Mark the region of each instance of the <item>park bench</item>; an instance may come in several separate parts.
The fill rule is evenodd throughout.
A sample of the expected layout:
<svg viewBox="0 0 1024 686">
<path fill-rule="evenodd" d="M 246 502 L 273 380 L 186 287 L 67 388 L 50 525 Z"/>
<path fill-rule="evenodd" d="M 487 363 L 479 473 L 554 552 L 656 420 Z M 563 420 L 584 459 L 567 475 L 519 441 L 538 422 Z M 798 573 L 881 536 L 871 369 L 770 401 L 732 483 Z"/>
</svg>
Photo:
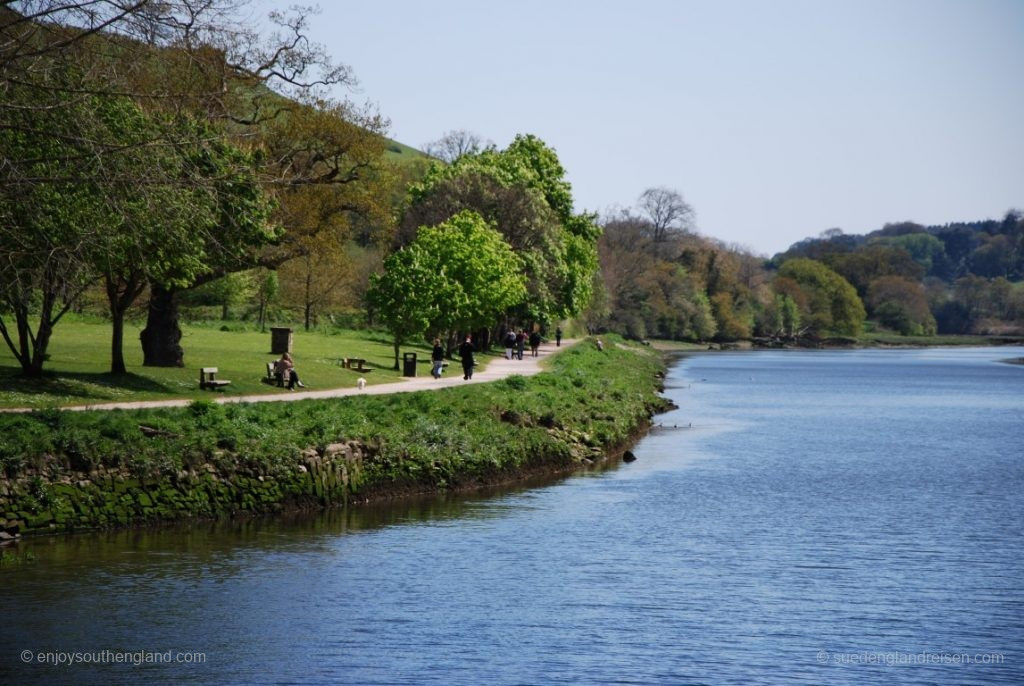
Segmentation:
<svg viewBox="0 0 1024 686">
<path fill-rule="evenodd" d="M 211 389 L 218 389 L 228 385 L 232 382 L 228 380 L 218 380 L 216 377 L 219 368 L 213 367 L 200 368 L 199 386 L 200 390 Z"/>
<path fill-rule="evenodd" d="M 266 362 L 266 375 L 263 380 L 266 383 L 283 387 L 284 383 L 283 378 L 276 373 L 276 361 Z"/>
<path fill-rule="evenodd" d="M 360 372 L 370 372 L 371 370 L 365 367 L 366 360 L 362 358 L 344 358 L 342 364 L 344 368 L 353 369 Z"/>
</svg>

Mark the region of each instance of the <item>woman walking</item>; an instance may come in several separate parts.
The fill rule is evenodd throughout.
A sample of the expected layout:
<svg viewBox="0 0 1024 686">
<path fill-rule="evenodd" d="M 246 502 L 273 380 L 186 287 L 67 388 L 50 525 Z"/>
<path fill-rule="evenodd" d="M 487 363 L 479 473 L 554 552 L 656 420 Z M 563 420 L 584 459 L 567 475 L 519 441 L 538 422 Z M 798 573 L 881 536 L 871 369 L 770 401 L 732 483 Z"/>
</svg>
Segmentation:
<svg viewBox="0 0 1024 686">
<path fill-rule="evenodd" d="M 471 335 L 467 334 L 464 341 L 459 348 L 459 352 L 464 372 L 464 380 L 471 380 L 475 363 L 474 356 L 476 349 L 472 341 Z"/>
</svg>

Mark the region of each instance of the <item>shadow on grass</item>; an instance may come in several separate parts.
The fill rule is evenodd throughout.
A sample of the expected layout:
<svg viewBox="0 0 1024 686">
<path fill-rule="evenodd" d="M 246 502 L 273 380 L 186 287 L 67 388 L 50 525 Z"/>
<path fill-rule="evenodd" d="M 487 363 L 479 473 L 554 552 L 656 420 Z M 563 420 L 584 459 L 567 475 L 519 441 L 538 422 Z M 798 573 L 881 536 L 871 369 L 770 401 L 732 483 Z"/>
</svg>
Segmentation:
<svg viewBox="0 0 1024 686">
<path fill-rule="evenodd" d="M 0 392 L 19 393 L 29 395 L 48 395 L 81 398 L 97 398 L 99 389 L 167 394 L 173 394 L 177 390 L 165 384 L 136 374 L 114 375 L 108 373 L 64 372 L 57 374 L 44 373 L 42 378 L 32 379 L 22 377 L 19 370 L 9 367 L 0 369 Z"/>
</svg>

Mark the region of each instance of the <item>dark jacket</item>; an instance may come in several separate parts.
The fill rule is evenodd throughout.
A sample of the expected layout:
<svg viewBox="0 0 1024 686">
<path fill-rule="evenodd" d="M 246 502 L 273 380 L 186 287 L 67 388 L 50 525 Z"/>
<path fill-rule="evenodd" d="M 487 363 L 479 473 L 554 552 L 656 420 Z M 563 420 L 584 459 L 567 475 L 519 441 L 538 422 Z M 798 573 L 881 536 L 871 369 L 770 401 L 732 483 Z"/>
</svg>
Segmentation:
<svg viewBox="0 0 1024 686">
<path fill-rule="evenodd" d="M 462 359 L 462 363 L 463 367 L 471 367 L 474 363 L 474 359 L 473 355 L 476 350 L 474 344 L 470 341 L 464 341 L 459 348 L 459 354 Z"/>
<path fill-rule="evenodd" d="M 432 361 L 443 361 L 444 357 L 444 350 L 443 346 L 438 345 L 433 347 L 432 352 Z"/>
</svg>

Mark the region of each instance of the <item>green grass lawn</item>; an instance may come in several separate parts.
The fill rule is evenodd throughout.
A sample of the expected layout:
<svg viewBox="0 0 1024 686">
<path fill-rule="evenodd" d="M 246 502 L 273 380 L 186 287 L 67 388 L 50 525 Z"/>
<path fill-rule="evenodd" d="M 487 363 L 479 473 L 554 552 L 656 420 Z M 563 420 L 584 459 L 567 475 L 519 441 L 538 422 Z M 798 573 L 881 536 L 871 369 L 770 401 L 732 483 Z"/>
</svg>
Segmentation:
<svg viewBox="0 0 1024 686">
<path fill-rule="evenodd" d="M 91 403 L 178 398 L 209 398 L 215 393 L 227 395 L 290 393 L 286 390 L 262 382 L 267 363 L 279 357 L 270 353 L 270 334 L 251 331 L 222 331 L 212 326 L 184 326 L 181 344 L 185 351 L 183 368 L 163 368 L 143 367 L 139 335 L 142 324 L 128 324 L 125 333 L 125 357 L 129 375 L 121 377 L 108 375 L 110 360 L 110 328 L 107 323 L 72 319 L 70 315 L 56 326 L 42 380 L 28 380 L 20 377 L 20 368 L 5 344 L 0 351 L 0 407 L 45 407 Z M 341 331 L 335 334 L 308 332 L 296 329 L 292 352 L 299 375 L 310 391 L 354 386 L 360 376 L 370 384 L 392 382 L 401 378 L 400 372 L 393 370 L 393 348 L 385 333 L 359 331 Z M 218 377 L 233 382 L 222 391 L 200 391 L 197 387 L 200 367 L 218 367 Z M 401 349 L 418 353 L 417 375 L 430 374 L 429 347 L 409 345 Z M 343 368 L 340 361 L 346 357 L 364 358 L 372 372 L 363 373 Z"/>
</svg>

